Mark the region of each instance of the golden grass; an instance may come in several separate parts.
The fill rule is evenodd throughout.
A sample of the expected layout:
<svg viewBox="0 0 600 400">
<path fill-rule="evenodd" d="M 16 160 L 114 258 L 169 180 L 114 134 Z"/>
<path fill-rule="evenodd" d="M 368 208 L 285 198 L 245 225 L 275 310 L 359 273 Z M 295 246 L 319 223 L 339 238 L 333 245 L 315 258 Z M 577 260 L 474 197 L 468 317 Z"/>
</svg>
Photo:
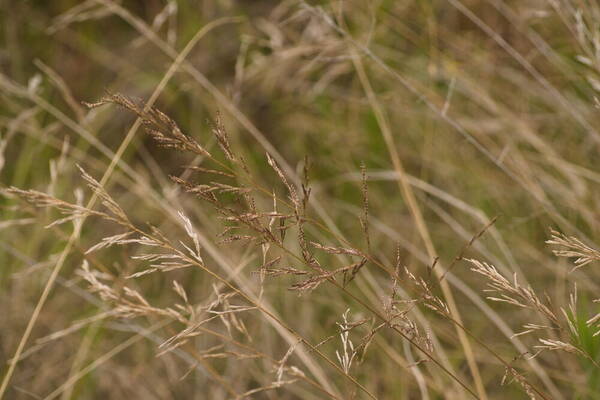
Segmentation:
<svg viewBox="0 0 600 400">
<path fill-rule="evenodd" d="M 597 34 L 600 18 L 599 6 L 571 1 L 473 4 L 456 0 L 445 3 L 333 2 L 257 2 L 251 6 L 218 1 L 194 5 L 176 1 L 136 6 L 105 0 L 91 0 L 74 5 L 19 5 L 21 13 L 4 14 L 7 66 L 0 74 L 0 172 L 2 196 L 0 301 L 6 305 L 0 347 L 5 362 L 0 398 L 211 398 L 538 399 L 600 398 L 600 314 L 597 310 L 598 212 L 597 191 L 598 99 L 600 64 Z"/>
</svg>

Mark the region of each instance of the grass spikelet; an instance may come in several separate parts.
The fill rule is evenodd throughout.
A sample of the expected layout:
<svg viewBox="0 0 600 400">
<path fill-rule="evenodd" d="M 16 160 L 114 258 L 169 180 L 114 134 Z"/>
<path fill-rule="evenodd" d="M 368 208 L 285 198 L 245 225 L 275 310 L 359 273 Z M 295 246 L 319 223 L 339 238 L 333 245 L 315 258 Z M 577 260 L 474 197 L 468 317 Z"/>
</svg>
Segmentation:
<svg viewBox="0 0 600 400">
<path fill-rule="evenodd" d="M 574 263 L 575 265 L 571 271 L 572 272 L 593 262 L 600 260 L 600 252 L 592 247 L 588 246 L 575 237 L 571 236 L 567 236 L 551 229 L 551 238 L 545 242 L 548 244 L 558 246 L 559 249 L 552 250 L 554 254 L 559 257 L 575 258 Z"/>
<path fill-rule="evenodd" d="M 230 161 L 235 162 L 236 158 L 232 152 L 228 137 L 227 132 L 223 124 L 221 115 L 218 111 L 214 120 L 211 124 L 211 128 L 214 135 L 215 136 L 220 147 L 223 152 Z"/>
</svg>

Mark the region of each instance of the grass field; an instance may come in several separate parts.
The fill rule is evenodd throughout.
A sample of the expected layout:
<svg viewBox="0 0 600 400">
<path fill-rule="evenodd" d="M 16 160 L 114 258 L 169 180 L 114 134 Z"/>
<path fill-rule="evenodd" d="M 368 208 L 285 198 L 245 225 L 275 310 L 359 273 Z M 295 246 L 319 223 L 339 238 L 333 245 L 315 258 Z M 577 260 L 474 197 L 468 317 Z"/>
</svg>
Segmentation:
<svg viewBox="0 0 600 400">
<path fill-rule="evenodd" d="M 600 4 L 587 0 L 271 1 L 91 0 L 3 1 L 0 5 L 0 399 L 600 399 L 600 169 Z"/>
</svg>

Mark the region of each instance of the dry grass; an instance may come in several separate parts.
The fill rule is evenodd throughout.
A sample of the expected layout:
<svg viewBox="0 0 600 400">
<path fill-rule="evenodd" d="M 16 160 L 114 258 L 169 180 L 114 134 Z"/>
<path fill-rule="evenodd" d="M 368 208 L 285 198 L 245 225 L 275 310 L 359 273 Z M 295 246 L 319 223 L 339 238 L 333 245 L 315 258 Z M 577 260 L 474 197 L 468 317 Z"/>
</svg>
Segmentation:
<svg viewBox="0 0 600 400">
<path fill-rule="evenodd" d="M 600 7 L 568 0 L 553 2 L 324 2 L 181 2 L 173 0 L 137 3 L 89 0 L 42 5 L 1 5 L 4 47 L 0 49 L 0 261 L 6 266 L 0 274 L 3 319 L 0 325 L 1 399 L 41 398 L 382 399 L 575 399 L 600 398 L 600 316 L 598 309 L 598 169 L 600 65 Z"/>
</svg>

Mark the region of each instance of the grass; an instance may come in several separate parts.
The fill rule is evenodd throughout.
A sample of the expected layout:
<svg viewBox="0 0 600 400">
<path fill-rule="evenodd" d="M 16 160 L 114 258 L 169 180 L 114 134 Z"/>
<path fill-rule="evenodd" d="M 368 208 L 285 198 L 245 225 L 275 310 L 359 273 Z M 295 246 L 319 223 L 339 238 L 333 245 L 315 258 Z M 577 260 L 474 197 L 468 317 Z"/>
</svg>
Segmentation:
<svg viewBox="0 0 600 400">
<path fill-rule="evenodd" d="M 377 399 L 593 399 L 600 398 L 600 333 L 598 302 L 597 146 L 600 140 L 598 106 L 600 9 L 596 4 L 562 0 L 558 2 L 315 2 L 115 2 L 108 0 L 0 4 L 0 193 L 0 301 L 4 309 L 0 332 L 0 399 L 54 398 Z"/>
</svg>

